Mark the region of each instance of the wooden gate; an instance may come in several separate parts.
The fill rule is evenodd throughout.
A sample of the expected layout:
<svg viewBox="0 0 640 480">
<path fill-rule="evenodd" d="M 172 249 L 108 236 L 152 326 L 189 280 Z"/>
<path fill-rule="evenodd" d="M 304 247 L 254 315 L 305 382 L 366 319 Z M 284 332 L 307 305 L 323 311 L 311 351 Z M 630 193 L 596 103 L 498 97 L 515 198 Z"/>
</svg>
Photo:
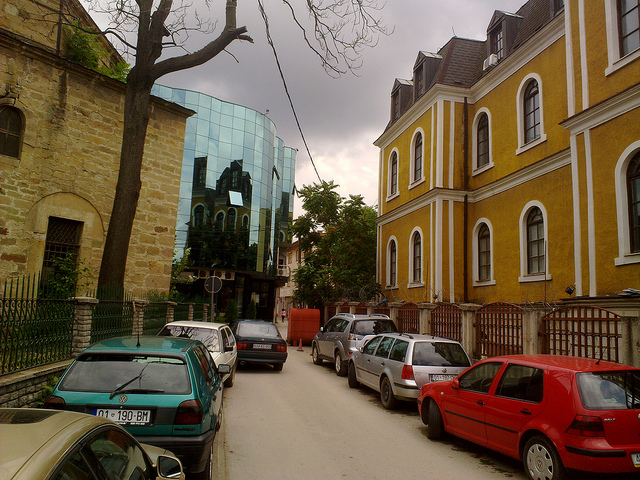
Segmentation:
<svg viewBox="0 0 640 480">
<path fill-rule="evenodd" d="M 476 334 L 476 342 L 474 354 L 474 358 L 484 358 L 508 354 L 523 354 L 523 309 L 517 305 L 505 302 L 486 304 L 476 312 L 475 328 Z"/>
<path fill-rule="evenodd" d="M 408 303 L 400 307 L 398 311 L 398 327 L 401 332 L 410 333 L 419 333 L 419 311 L 418 306 L 414 303 Z"/>
<path fill-rule="evenodd" d="M 570 306 L 554 310 L 542 318 L 541 332 L 543 343 L 543 353 L 577 356 L 619 362 L 619 340 L 621 336 L 620 329 L 622 317 L 608 310 L 598 307 L 576 306 Z"/>
<path fill-rule="evenodd" d="M 450 303 L 441 303 L 431 312 L 430 330 L 431 334 L 455 340 L 461 342 L 462 340 L 462 310 L 457 305 Z"/>
</svg>

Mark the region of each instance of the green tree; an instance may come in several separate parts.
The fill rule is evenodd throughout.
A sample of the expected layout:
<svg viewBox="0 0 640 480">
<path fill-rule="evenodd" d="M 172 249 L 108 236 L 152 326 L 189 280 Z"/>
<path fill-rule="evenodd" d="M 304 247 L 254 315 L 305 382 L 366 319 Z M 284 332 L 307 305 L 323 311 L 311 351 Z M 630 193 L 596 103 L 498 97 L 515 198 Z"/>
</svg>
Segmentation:
<svg viewBox="0 0 640 480">
<path fill-rule="evenodd" d="M 292 229 L 293 234 L 297 237 L 304 256 L 303 264 L 293 274 L 297 286 L 294 296 L 297 301 L 313 307 L 319 307 L 324 303 L 342 299 L 356 301 L 367 301 L 382 290 L 375 280 L 376 256 L 376 210 L 365 204 L 362 195 L 351 195 L 347 198 L 342 197 L 334 190 L 339 186 L 330 181 L 303 187 L 299 192 L 306 213 L 295 219 Z"/>
</svg>

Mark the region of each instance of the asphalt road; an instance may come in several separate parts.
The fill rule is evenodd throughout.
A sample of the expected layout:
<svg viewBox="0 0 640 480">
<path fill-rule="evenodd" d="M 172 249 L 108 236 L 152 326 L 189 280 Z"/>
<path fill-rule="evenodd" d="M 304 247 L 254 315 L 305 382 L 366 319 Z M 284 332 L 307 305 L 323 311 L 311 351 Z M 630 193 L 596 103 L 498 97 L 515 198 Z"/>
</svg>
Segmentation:
<svg viewBox="0 0 640 480">
<path fill-rule="evenodd" d="M 228 480 L 345 479 L 423 479 L 454 480 L 525 479 L 521 463 L 472 444 L 449 436 L 444 441 L 434 442 L 428 439 L 415 404 L 409 403 L 391 412 L 381 406 L 378 394 L 368 389 L 349 389 L 346 378 L 336 377 L 331 364 L 313 365 L 308 345 L 298 352 L 298 346 L 292 346 L 282 372 L 275 372 L 270 366 L 246 366 L 238 369 L 233 388 L 225 389 L 223 426 L 217 436 L 214 445 L 215 478 Z M 278 324 L 282 331 L 287 325 Z"/>
</svg>

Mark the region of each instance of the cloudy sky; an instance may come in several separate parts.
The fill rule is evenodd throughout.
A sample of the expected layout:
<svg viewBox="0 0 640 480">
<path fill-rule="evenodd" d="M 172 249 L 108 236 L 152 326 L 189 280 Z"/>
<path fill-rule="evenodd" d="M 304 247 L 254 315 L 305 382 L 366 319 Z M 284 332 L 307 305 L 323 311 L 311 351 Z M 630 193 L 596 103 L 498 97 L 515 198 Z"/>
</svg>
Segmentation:
<svg viewBox="0 0 640 480">
<path fill-rule="evenodd" d="M 379 14 L 391 34 L 380 37 L 377 46 L 362 51 L 361 66 L 356 75 L 348 74 L 336 79 L 327 75 L 315 55 L 304 42 L 283 3 L 276 0 L 265 0 L 264 4 L 269 20 L 270 30 L 293 102 L 314 162 L 323 180 L 332 180 L 339 185 L 339 195 L 361 194 L 368 205 L 377 205 L 378 149 L 372 144 L 382 133 L 389 119 L 391 89 L 396 78 L 411 78 L 412 68 L 419 51 L 437 52 L 452 36 L 484 40 L 488 24 L 495 10 L 515 12 L 526 0 L 389 0 Z M 297 148 L 296 184 L 299 188 L 318 181 L 298 130 L 279 75 L 273 53 L 266 40 L 265 26 L 255 0 L 239 0 L 238 5 L 238 25 L 245 25 L 255 43 L 235 42 L 223 53 L 202 66 L 161 78 L 159 83 L 203 92 L 223 100 L 243 105 L 268 114 L 277 126 L 277 133 L 287 146 Z M 224 1 L 213 0 L 210 12 L 200 11 L 218 20 L 218 31 L 224 23 Z M 211 38 L 194 35 L 189 39 L 189 50 L 195 49 Z M 300 200 L 296 199 L 294 216 L 301 214 Z M 305 1 L 293 0 L 303 10 Z"/>
</svg>

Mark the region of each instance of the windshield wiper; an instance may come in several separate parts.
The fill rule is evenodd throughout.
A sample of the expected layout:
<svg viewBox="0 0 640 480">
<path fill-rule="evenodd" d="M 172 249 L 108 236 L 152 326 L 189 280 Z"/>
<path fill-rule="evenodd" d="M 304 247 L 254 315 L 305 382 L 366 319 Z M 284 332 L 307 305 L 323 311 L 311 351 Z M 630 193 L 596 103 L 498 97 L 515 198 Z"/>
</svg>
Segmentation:
<svg viewBox="0 0 640 480">
<path fill-rule="evenodd" d="M 164 393 L 165 391 L 160 389 L 144 388 L 134 388 L 120 389 L 120 387 L 116 393 L 114 390 L 110 396 L 110 400 L 114 396 L 119 393 L 140 393 L 144 394 L 149 393 Z"/>
<path fill-rule="evenodd" d="M 130 384 L 136 380 L 140 379 L 149 363 L 147 363 L 141 370 L 139 374 L 118 387 L 112 391 L 109 397 L 109 399 L 111 399 L 116 395 L 121 392 Z"/>
</svg>

